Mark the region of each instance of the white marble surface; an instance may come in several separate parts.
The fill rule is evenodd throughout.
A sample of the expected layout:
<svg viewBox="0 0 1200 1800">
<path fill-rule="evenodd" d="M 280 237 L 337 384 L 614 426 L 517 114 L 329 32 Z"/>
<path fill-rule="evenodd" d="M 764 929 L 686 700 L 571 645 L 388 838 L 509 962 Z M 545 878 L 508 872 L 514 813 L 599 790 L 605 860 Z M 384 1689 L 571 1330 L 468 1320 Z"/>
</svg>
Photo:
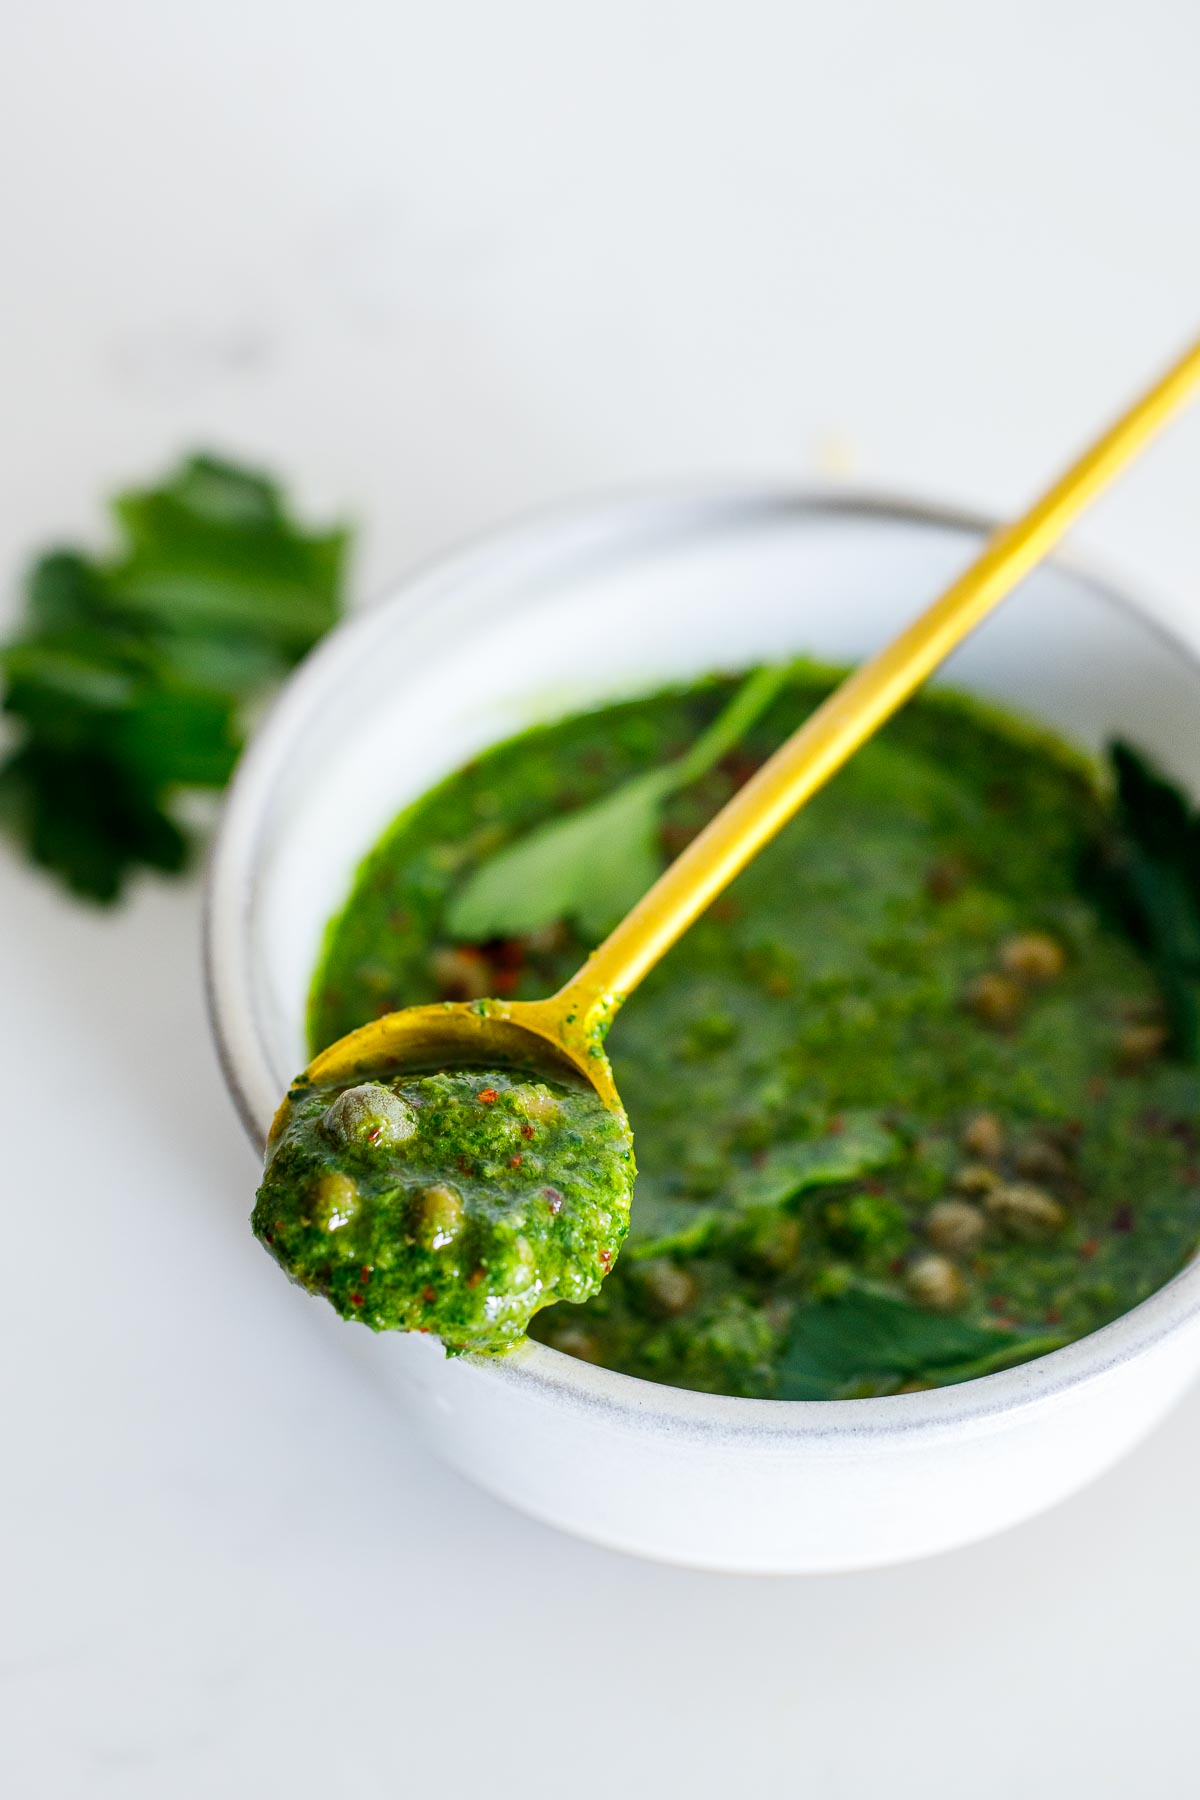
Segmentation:
<svg viewBox="0 0 1200 1800">
<path fill-rule="evenodd" d="M 1194 224 L 1200 18 L 1184 0 L 1016 0 L 1002 9 L 926 0 L 594 0 L 415 1 L 41 0 L 0 18 L 1 387 L 5 454 L 0 566 L 13 574 L 32 545 L 99 528 L 98 494 L 199 441 L 278 464 L 310 504 L 361 518 L 360 595 L 481 524 L 564 493 L 670 475 L 837 476 L 1003 510 L 1012 507 L 1196 324 L 1200 243 Z M 207 1048 L 198 986 L 196 891 L 147 889 L 116 919 L 74 910 L 7 858 L 0 862 L 0 1077 L 9 1106 L 1 1226 L 9 1279 L 0 1332 L 0 1787 L 15 1800 L 209 1800 L 215 1795 L 525 1794 L 552 1779 L 566 1794 L 808 1792 L 833 1799 L 1189 1792 L 1196 1679 L 1198 1395 L 1117 1472 L 1057 1512 L 996 1542 L 921 1567 L 810 1582 L 715 1578 L 639 1564 L 565 1540 L 510 1514 L 431 1463 L 341 1350 L 338 1326 L 280 1281 L 244 1227 L 253 1169 Z M 1083 539 L 1145 584 L 1161 611 L 1200 638 L 1200 419 L 1190 420 L 1088 525 Z"/>
</svg>

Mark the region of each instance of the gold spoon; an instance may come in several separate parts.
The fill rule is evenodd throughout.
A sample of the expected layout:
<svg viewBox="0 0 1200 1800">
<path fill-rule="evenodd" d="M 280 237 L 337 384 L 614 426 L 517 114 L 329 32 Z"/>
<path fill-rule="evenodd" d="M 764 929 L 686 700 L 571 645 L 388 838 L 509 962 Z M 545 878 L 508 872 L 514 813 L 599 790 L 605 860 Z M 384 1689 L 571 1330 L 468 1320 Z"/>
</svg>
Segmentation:
<svg viewBox="0 0 1200 1800">
<path fill-rule="evenodd" d="M 1179 409 L 1200 381 L 1199 340 L 1016 522 L 995 532 L 976 561 L 894 641 L 857 669 L 819 706 L 687 847 L 559 992 L 540 1002 L 512 1002 L 497 999 L 415 1006 L 385 1015 L 346 1035 L 316 1057 L 301 1079 L 322 1086 L 368 1076 L 457 1067 L 530 1066 L 559 1074 L 583 1076 L 608 1107 L 621 1107 L 602 1041 L 620 1005 L 704 909 L 799 809 L 939 666 L 948 655 L 1056 544 L 1079 514 Z"/>
</svg>

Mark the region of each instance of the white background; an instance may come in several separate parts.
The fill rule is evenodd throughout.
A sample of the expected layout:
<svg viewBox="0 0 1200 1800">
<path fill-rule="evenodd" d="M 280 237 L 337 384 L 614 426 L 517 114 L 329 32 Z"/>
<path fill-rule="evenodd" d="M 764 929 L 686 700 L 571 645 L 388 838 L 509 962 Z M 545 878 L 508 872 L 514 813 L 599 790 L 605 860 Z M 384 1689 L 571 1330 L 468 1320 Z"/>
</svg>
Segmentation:
<svg viewBox="0 0 1200 1800">
<path fill-rule="evenodd" d="M 710 475 L 855 481 L 1000 510 L 1014 508 L 1200 321 L 1198 14 L 1190 0 L 605 0 L 8 0 L 0 15 L 0 556 L 7 612 L 32 547 L 102 531 L 99 495 L 201 443 L 284 471 L 311 513 L 361 521 L 360 598 L 463 534 L 549 498 L 651 478 Z M 819 1581 L 720 1578 L 644 1565 L 569 1541 L 511 1514 L 433 1464 L 339 1349 L 339 1326 L 280 1280 L 245 1228 L 255 1166 L 218 1081 L 199 1001 L 196 889 L 147 888 L 116 918 L 71 907 L 7 856 L 0 863 L 3 1308 L 0 1312 L 0 1779 L 15 1800 L 493 1793 L 883 1796 L 1117 1796 L 1190 1792 L 1198 1669 L 1200 1396 L 1093 1490 L 1008 1537 L 919 1567 Z M 1089 522 L 1083 537 L 1200 639 L 1200 420 L 1191 420 Z"/>
</svg>

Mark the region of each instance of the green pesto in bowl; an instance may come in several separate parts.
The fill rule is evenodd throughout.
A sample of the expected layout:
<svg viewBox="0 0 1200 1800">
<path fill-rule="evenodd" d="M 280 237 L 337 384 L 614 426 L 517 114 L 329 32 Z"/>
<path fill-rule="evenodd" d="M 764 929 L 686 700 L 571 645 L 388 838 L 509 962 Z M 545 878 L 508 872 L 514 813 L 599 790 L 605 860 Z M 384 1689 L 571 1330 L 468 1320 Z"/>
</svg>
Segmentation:
<svg viewBox="0 0 1200 1800">
<path fill-rule="evenodd" d="M 1092 764 L 1045 734 L 964 698 L 935 693 L 912 704 L 811 802 L 670 953 L 617 1015 L 607 1046 L 636 1142 L 638 1171 L 628 1237 L 612 1274 L 586 1296 L 550 1282 L 517 1327 L 574 1356 L 662 1383 L 727 1394 L 786 1399 L 876 1395 L 973 1378 L 1086 1335 L 1146 1297 L 1184 1265 L 1200 1236 L 1200 1072 L 1179 1050 L 1161 961 L 1098 878 L 1115 845 L 1114 800 Z M 494 747 L 408 808 L 363 863 L 344 911 L 332 922 L 310 1001 L 313 1051 L 382 1012 L 427 1000 L 545 996 L 563 983 L 593 945 L 571 916 L 486 941 L 456 942 L 447 919 L 466 882 L 491 856 L 545 821 L 600 799 L 624 781 L 676 758 L 711 723 L 735 684 L 715 679 L 566 718 Z M 667 863 L 830 688 L 830 672 L 799 668 L 733 752 L 662 804 L 655 854 Z M 370 1241 L 357 1268 L 416 1256 L 399 1309 L 341 1304 L 368 1324 L 439 1327 L 410 1297 L 437 1285 L 439 1249 L 417 1248 L 407 1212 Z M 469 1313 L 442 1333 L 454 1348 L 475 1348 L 481 1335 Z"/>
</svg>

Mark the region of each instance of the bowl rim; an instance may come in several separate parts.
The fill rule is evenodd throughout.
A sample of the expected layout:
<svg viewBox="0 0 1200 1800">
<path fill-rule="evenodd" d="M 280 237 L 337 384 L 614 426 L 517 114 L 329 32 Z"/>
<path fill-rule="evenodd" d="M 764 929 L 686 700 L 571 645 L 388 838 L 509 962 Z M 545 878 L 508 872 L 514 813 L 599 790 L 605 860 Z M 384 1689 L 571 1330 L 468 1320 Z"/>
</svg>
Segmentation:
<svg viewBox="0 0 1200 1800">
<path fill-rule="evenodd" d="M 730 524 L 760 516 L 838 517 L 938 527 L 981 539 L 999 527 L 1000 520 L 970 509 L 865 489 L 827 490 L 774 483 L 654 483 L 539 506 L 424 561 L 335 627 L 294 672 L 258 726 L 230 785 L 208 861 L 203 914 L 203 979 L 208 1020 L 222 1074 L 243 1127 L 260 1153 L 263 1134 L 238 1067 L 237 998 L 222 960 L 222 943 L 244 918 L 263 817 L 292 735 L 367 639 L 494 561 L 566 549 L 572 539 L 604 541 L 620 530 L 636 539 L 639 527 L 724 518 Z M 999 1429 L 1015 1412 L 1048 1406 L 1100 1381 L 1200 1320 L 1200 1263 L 1198 1257 L 1130 1311 L 1081 1339 L 1010 1370 L 919 1393 L 829 1401 L 751 1399 L 680 1389 L 588 1364 L 531 1339 L 501 1357 L 465 1356 L 454 1361 L 479 1379 L 532 1390 L 548 1405 L 655 1435 L 730 1441 L 784 1450 L 799 1439 L 840 1444 L 937 1438 L 965 1430 Z M 1047 559 L 1178 657 L 1200 686 L 1200 651 L 1139 601 L 1134 583 L 1069 550 Z M 420 1354 L 441 1356 L 440 1345 L 420 1337 L 412 1342 Z"/>
</svg>

